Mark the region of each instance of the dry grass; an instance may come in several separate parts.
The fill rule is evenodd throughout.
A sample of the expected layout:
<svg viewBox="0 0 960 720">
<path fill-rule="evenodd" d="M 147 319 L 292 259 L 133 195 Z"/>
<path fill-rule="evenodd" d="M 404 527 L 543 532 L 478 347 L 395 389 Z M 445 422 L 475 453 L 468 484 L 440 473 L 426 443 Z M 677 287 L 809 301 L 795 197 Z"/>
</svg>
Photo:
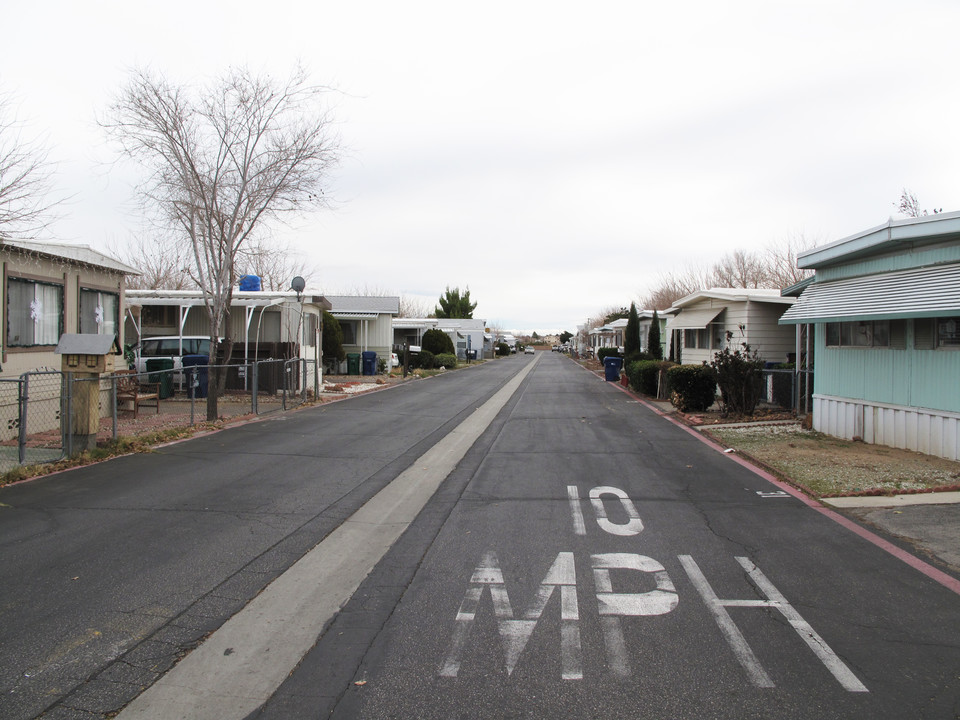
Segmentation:
<svg viewBox="0 0 960 720">
<path fill-rule="evenodd" d="M 776 474 L 818 496 L 862 494 L 894 494 L 950 488 L 955 489 L 960 483 L 960 463 L 911 451 L 836 439 L 811 430 L 802 429 L 798 424 L 784 425 L 761 425 L 739 428 L 710 429 L 708 434 L 726 447 L 732 448 L 749 459 L 756 459 Z"/>
</svg>

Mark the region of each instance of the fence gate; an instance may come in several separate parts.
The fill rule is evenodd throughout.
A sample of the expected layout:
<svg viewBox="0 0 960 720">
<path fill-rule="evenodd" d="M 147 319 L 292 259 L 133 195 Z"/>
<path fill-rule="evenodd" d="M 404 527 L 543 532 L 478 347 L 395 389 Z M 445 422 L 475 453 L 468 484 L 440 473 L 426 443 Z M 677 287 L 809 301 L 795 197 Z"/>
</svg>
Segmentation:
<svg viewBox="0 0 960 720">
<path fill-rule="evenodd" d="M 0 379 L 0 472 L 6 472 L 18 466 L 56 461 L 64 457 L 64 438 L 61 418 L 65 416 L 66 396 L 64 373 L 57 371 L 36 371 L 22 374 L 18 379 Z"/>
</svg>

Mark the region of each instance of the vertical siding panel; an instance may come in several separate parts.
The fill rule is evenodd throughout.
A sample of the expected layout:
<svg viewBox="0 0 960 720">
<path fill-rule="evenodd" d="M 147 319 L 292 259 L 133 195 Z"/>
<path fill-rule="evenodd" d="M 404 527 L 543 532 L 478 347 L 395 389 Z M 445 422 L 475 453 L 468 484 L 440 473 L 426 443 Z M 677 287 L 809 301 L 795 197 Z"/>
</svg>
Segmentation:
<svg viewBox="0 0 960 720">
<path fill-rule="evenodd" d="M 947 427 L 942 434 L 944 446 L 941 454 L 945 457 L 950 457 L 954 459 L 960 459 L 960 422 L 955 418 L 945 418 L 944 423 Z"/>
</svg>

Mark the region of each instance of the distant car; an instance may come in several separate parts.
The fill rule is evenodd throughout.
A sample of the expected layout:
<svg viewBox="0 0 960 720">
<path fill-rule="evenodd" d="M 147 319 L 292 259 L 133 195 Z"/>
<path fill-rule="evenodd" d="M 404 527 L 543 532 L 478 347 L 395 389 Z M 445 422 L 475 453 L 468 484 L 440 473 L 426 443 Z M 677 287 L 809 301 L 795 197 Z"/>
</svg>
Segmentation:
<svg viewBox="0 0 960 720">
<path fill-rule="evenodd" d="M 210 348 L 210 336 L 162 336 L 160 337 L 145 337 L 134 349 L 136 371 L 141 373 L 147 371 L 147 361 L 156 359 L 172 361 L 172 366 L 175 371 L 175 378 L 179 379 L 179 372 L 182 368 L 182 355 L 200 355 L 209 356 Z"/>
<path fill-rule="evenodd" d="M 531 346 L 527 346 L 524 351 L 525 354 L 533 354 L 535 353 L 535 349 Z"/>
</svg>

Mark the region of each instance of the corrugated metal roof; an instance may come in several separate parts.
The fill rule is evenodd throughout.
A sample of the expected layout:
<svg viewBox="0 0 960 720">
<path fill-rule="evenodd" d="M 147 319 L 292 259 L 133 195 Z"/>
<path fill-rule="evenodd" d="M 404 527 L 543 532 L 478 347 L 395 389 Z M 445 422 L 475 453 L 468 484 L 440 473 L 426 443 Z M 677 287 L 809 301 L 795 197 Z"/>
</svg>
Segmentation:
<svg viewBox="0 0 960 720">
<path fill-rule="evenodd" d="M 842 262 L 847 262 L 858 257 L 886 252 L 906 246 L 912 248 L 922 244 L 941 242 L 950 237 L 960 235 L 960 212 L 949 212 L 920 217 L 895 220 L 891 218 L 884 224 L 847 237 L 827 245 L 800 252 L 797 257 L 797 266 L 802 269 L 823 267 Z"/>
<path fill-rule="evenodd" d="M 703 299 L 715 299 L 724 301 L 784 303 L 788 304 L 794 301 L 790 298 L 783 298 L 779 289 L 757 288 L 711 288 L 709 289 L 701 290 L 677 300 L 671 309 L 680 308 Z"/>
<path fill-rule="evenodd" d="M 80 263 L 108 269 L 128 275 L 141 275 L 138 270 L 111 257 L 97 251 L 86 245 L 7 239 L 3 239 L 0 244 L 28 252 L 32 252 L 50 256 L 68 259 Z"/>
<path fill-rule="evenodd" d="M 828 321 L 835 322 L 865 319 L 895 319 L 915 317 L 933 317 L 960 312 L 960 264 L 951 264 L 813 284 L 804 290 L 797 302 L 780 318 L 780 325 Z"/>
<path fill-rule="evenodd" d="M 336 315 L 339 313 L 355 315 L 384 314 L 399 315 L 399 297 L 393 296 L 325 296 L 333 308 L 331 312 Z"/>
<path fill-rule="evenodd" d="M 667 330 L 692 329 L 701 329 L 705 328 L 721 313 L 727 308 L 724 307 L 699 310 L 685 310 L 681 312 L 667 321 Z"/>
</svg>

